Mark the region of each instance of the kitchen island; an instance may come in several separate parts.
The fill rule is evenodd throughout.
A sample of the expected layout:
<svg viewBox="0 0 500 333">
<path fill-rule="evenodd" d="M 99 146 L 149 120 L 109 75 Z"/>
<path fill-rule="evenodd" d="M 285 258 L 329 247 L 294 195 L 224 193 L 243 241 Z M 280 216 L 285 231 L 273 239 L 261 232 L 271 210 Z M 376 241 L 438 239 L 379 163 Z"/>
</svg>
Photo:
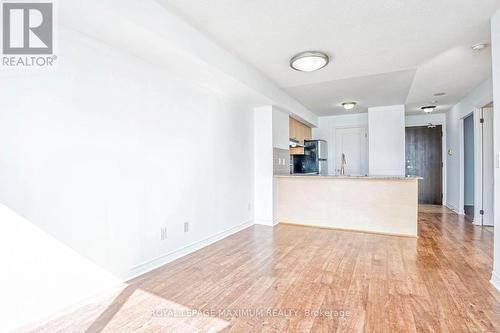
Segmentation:
<svg viewBox="0 0 500 333">
<path fill-rule="evenodd" d="M 280 223 L 284 223 L 318 227 L 413 237 L 417 237 L 418 191 L 418 177 L 390 176 L 334 176 L 304 175 L 275 175 L 275 220 Z"/>
</svg>

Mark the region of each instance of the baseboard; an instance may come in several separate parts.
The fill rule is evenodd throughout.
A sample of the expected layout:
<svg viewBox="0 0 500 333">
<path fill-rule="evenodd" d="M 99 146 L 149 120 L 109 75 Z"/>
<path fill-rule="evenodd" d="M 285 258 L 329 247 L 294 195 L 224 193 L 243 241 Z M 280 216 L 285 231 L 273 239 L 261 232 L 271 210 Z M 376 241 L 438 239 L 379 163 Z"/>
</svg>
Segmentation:
<svg viewBox="0 0 500 333">
<path fill-rule="evenodd" d="M 326 229 L 333 230 L 349 232 L 364 233 L 368 234 L 381 235 L 399 237 L 414 238 L 418 238 L 418 235 L 408 234 L 395 233 L 383 232 L 372 231 L 366 230 L 362 230 L 346 228 L 337 227 L 321 225 L 307 224 L 293 223 L 282 221 L 279 223 L 286 225 L 303 227 L 312 228 Z"/>
<path fill-rule="evenodd" d="M 496 289 L 500 291 L 500 276 L 498 276 L 493 270 L 490 282 Z"/>
<path fill-rule="evenodd" d="M 267 220 L 257 219 L 253 222 L 258 225 L 270 226 L 272 227 L 276 225 L 278 223 L 276 222 L 271 220 Z"/>
<path fill-rule="evenodd" d="M 453 205 L 449 203 L 445 203 L 444 206 L 448 208 L 454 212 L 458 214 L 459 214 L 459 212 L 457 208 Z"/>
<path fill-rule="evenodd" d="M 132 279 L 164 265 L 172 261 L 189 254 L 214 243 L 253 225 L 255 221 L 248 221 L 228 229 L 196 242 L 175 250 L 153 259 L 136 266 L 129 270 L 129 274 L 125 277 L 124 281 L 128 281 Z M 16 329 L 21 332 L 33 330 L 51 321 L 71 313 L 84 306 L 101 300 L 114 294 L 127 287 L 127 282 L 122 282 L 115 286 L 111 286 L 107 289 L 93 295 L 90 295 L 75 303 L 64 306 L 61 310 L 51 315 L 41 318 L 36 318 Z"/>
<path fill-rule="evenodd" d="M 254 221 L 248 221 L 232 227 L 208 237 L 185 246 L 169 252 L 157 257 L 144 262 L 131 268 L 125 275 L 125 280 L 129 281 L 137 277 L 153 270 L 175 260 L 187 255 L 212 244 L 251 226 L 254 224 Z"/>
</svg>

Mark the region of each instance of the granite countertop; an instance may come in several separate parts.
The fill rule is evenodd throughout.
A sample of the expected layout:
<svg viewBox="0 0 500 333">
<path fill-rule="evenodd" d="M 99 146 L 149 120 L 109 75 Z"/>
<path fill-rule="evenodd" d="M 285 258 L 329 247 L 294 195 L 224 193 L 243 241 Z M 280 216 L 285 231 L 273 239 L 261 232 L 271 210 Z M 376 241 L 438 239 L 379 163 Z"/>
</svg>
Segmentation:
<svg viewBox="0 0 500 333">
<path fill-rule="evenodd" d="M 417 176 L 401 176 L 393 175 L 395 176 L 389 175 L 371 175 L 367 176 L 361 175 L 328 175 L 306 174 L 286 174 L 282 175 L 274 175 L 274 177 L 281 178 L 312 178 L 316 179 L 320 178 L 343 179 L 357 179 L 392 180 L 418 180 L 424 178 Z"/>
</svg>

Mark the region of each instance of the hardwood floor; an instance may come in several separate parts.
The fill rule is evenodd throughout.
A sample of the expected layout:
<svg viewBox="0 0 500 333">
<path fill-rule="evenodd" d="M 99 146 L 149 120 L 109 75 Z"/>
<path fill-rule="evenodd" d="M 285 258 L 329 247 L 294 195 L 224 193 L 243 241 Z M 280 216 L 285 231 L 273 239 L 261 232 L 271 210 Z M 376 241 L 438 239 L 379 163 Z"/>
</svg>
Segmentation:
<svg viewBox="0 0 500 333">
<path fill-rule="evenodd" d="M 419 205 L 419 213 L 423 213 L 440 214 L 455 214 L 453 211 L 445 206 L 437 205 Z"/>
<path fill-rule="evenodd" d="M 283 225 L 275 227 L 254 226 L 134 280 L 125 288 L 112 297 L 84 306 L 33 331 L 39 332 L 302 332 L 500 332 L 500 293 L 488 283 L 492 269 L 493 234 L 469 223 L 461 217 L 446 211 L 436 213 L 419 213 L 419 239 Z"/>
</svg>

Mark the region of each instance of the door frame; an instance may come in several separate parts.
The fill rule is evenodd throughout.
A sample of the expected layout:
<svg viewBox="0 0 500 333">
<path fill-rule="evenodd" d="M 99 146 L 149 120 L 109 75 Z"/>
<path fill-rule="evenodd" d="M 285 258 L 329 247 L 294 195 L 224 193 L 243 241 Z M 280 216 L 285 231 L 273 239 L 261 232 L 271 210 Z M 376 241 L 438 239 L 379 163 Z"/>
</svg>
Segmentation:
<svg viewBox="0 0 500 333">
<path fill-rule="evenodd" d="M 443 206 L 447 206 L 447 162 L 446 125 L 446 120 L 438 120 L 436 121 L 431 121 L 432 124 L 441 126 L 442 132 L 443 133 L 442 138 L 442 192 L 443 196 L 442 203 Z M 408 123 L 408 121 L 404 127 L 420 127 L 429 125 L 429 121 L 425 121 L 421 120 L 423 121 L 419 121 Z"/>
<path fill-rule="evenodd" d="M 482 157 L 483 144 L 482 139 L 482 131 L 483 129 L 480 122 L 482 109 L 484 106 L 480 107 L 477 107 L 471 112 L 465 115 L 460 118 L 459 135 L 460 144 L 459 149 L 459 201 L 458 214 L 463 215 L 465 214 L 464 209 L 464 195 L 465 191 L 464 170 L 465 159 L 464 152 L 464 119 L 471 115 L 474 117 L 474 217 L 472 223 L 481 226 L 483 221 L 480 212 L 483 206 L 483 196 L 482 198 L 483 186 L 482 182 L 483 174 L 483 170 L 482 166 L 483 162 Z"/>
<path fill-rule="evenodd" d="M 494 192 L 494 186 L 491 193 L 486 193 L 487 188 L 485 185 L 487 180 L 484 177 L 484 173 L 485 169 L 484 162 L 485 152 L 486 154 L 485 145 L 486 138 L 484 135 L 484 123 L 482 126 L 480 123 L 480 142 L 479 165 L 480 175 L 479 173 L 480 181 L 480 187 L 481 191 L 479 195 L 481 201 L 481 205 L 480 209 L 491 209 L 491 211 L 484 215 L 481 215 L 482 219 L 482 225 L 489 226 L 495 226 L 494 200 L 495 195 Z M 491 122 L 492 137 L 488 139 L 493 145 L 493 151 L 489 150 L 492 154 L 491 157 L 491 161 L 493 164 L 489 166 L 494 168 L 492 169 L 494 177 L 495 168 L 495 164 L 494 139 L 493 135 L 494 133 L 494 119 L 495 115 L 494 110 L 494 105 L 490 105 L 488 104 L 480 108 L 482 118 L 485 118 L 484 113 L 484 108 L 491 108 Z M 490 195 L 493 199 L 491 207 L 485 207 L 485 198 Z M 491 218 L 490 222 L 484 219 L 485 215 L 487 215 Z"/>
</svg>

